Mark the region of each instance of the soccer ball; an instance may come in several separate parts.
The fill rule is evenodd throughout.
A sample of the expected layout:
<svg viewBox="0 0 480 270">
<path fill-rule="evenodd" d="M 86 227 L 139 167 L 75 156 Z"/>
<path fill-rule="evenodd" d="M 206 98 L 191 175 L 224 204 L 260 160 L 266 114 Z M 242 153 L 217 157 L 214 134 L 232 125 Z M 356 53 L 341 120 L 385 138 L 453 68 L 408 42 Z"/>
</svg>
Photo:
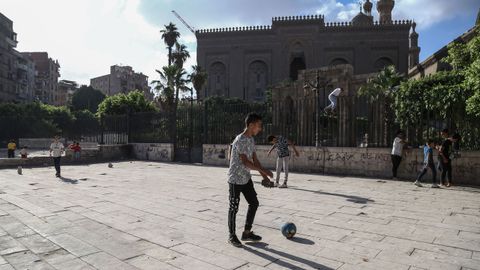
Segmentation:
<svg viewBox="0 0 480 270">
<path fill-rule="evenodd" d="M 293 238 L 296 233 L 296 227 L 294 223 L 289 222 L 282 225 L 281 230 L 282 234 L 288 239 L 289 239 Z"/>
</svg>

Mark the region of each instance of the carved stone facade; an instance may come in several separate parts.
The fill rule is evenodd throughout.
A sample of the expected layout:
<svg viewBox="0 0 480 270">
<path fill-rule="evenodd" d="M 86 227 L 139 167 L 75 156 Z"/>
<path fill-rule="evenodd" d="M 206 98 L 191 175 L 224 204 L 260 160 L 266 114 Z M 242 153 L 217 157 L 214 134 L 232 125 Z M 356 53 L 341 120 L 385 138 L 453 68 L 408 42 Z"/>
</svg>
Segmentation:
<svg viewBox="0 0 480 270">
<path fill-rule="evenodd" d="M 325 22 L 324 17 L 320 15 L 288 17 L 274 17 L 270 26 L 241 27 L 201 30 L 196 32 L 198 44 L 197 49 L 197 63 L 208 71 L 209 81 L 199 94 L 199 99 L 210 96 L 235 97 L 250 101 L 261 101 L 265 99 L 265 92 L 268 87 L 286 80 L 297 80 L 300 70 L 348 64 L 353 66 L 353 75 L 373 73 L 387 65 L 395 65 L 399 72 L 406 74 L 410 66 L 417 65 L 419 48 L 411 49 L 410 44 L 417 46 L 417 41 L 410 42 L 411 21 L 392 21 L 390 12 L 394 4 L 394 0 L 381 0 L 376 3 L 383 21 L 374 22 L 371 12 L 372 3 L 368 0 L 364 6 L 364 12 L 360 12 L 351 22 Z M 409 59 L 417 62 L 409 64 Z M 412 37 L 418 39 L 416 32 Z"/>
</svg>

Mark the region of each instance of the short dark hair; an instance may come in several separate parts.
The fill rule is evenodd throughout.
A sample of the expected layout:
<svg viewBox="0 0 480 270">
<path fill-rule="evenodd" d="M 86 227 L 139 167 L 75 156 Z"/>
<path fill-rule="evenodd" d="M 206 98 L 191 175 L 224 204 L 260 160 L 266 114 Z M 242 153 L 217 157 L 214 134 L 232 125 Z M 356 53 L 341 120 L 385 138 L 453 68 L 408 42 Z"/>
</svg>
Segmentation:
<svg viewBox="0 0 480 270">
<path fill-rule="evenodd" d="M 269 135 L 267 138 L 268 143 L 269 142 L 271 142 L 277 137 L 273 135 Z"/>
<path fill-rule="evenodd" d="M 248 128 L 249 124 L 255 123 L 262 120 L 262 117 L 259 115 L 255 113 L 250 113 L 246 116 L 245 121 L 245 123 Z"/>
<path fill-rule="evenodd" d="M 431 144 L 435 142 L 433 139 L 428 139 L 427 142 L 427 144 Z"/>
<path fill-rule="evenodd" d="M 397 130 L 396 135 L 397 136 L 405 133 L 404 132 L 403 130 L 402 130 Z"/>
<path fill-rule="evenodd" d="M 449 130 L 450 129 L 446 128 L 441 131 L 444 133 L 449 134 Z"/>
</svg>

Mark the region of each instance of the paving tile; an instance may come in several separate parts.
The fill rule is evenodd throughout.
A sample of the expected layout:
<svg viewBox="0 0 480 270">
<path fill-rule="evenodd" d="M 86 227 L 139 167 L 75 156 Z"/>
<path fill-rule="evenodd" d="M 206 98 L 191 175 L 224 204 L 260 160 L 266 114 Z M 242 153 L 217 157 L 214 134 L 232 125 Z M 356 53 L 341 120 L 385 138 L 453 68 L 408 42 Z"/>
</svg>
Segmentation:
<svg viewBox="0 0 480 270">
<path fill-rule="evenodd" d="M 15 170 L 3 170 L 0 179 L 0 252 L 0 270 L 21 269 L 187 269 L 352 269 L 437 270 L 454 269 L 459 270 L 480 269 L 480 198 L 476 189 L 464 187 L 436 190 L 414 188 L 410 182 L 379 182 L 375 179 L 292 173 L 290 189 L 267 189 L 255 184 L 260 204 L 255 220 L 253 230 L 264 238 L 262 243 L 235 248 L 227 243 L 228 187 L 225 180 L 226 168 L 136 161 L 132 162 L 117 162 L 111 170 L 104 164 L 92 164 L 88 166 L 64 166 L 71 178 L 88 178 L 73 185 L 67 185 L 52 177 L 52 167 L 28 169 L 19 180 Z M 297 236 L 291 240 L 284 239 L 279 229 L 286 222 L 294 222 L 297 226 Z M 237 234 L 242 232 L 248 205 L 242 196 L 237 219 Z M 259 176 L 254 174 L 254 181 L 258 182 Z M 40 183 L 34 187 L 28 183 Z"/>
</svg>

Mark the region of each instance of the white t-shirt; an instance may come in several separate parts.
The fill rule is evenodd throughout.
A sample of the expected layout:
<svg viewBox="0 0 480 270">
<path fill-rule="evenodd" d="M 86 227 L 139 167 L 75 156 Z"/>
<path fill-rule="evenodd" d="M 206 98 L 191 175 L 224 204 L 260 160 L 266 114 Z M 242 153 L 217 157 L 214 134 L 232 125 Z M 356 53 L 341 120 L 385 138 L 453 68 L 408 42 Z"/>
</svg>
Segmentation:
<svg viewBox="0 0 480 270">
<path fill-rule="evenodd" d="M 64 151 L 64 145 L 62 143 L 58 142 L 55 142 L 51 144 L 50 149 L 52 152 L 52 156 L 55 157 L 59 157 L 61 156 L 63 151 Z"/>
<path fill-rule="evenodd" d="M 393 145 L 392 152 L 391 154 L 393 155 L 402 156 L 402 152 L 404 144 L 402 141 L 403 140 L 398 137 L 397 136 L 394 140 Z"/>
<path fill-rule="evenodd" d="M 337 96 L 337 97 L 339 96 L 341 92 L 341 88 L 337 88 L 331 92 L 329 96 Z"/>
</svg>

